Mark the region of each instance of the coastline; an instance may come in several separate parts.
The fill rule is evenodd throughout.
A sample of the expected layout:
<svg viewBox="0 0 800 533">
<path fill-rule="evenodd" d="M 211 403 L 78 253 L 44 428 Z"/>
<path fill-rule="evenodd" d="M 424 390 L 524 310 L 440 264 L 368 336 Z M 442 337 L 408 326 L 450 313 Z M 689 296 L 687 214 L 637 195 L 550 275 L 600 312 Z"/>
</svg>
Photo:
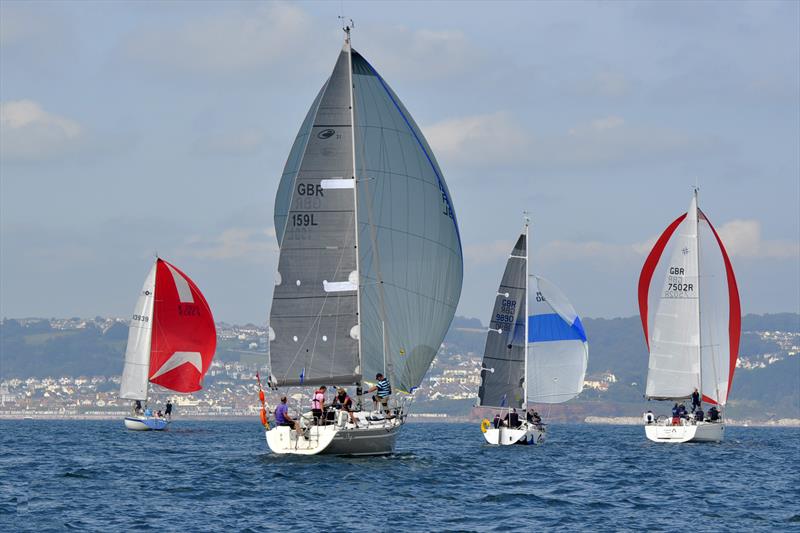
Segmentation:
<svg viewBox="0 0 800 533">
<path fill-rule="evenodd" d="M 800 427 L 800 419 L 790 418 L 782 418 L 780 419 L 766 420 L 740 419 L 727 419 L 726 424 L 733 427 Z M 592 425 L 642 425 L 642 417 L 614 417 L 588 416 L 584 419 L 584 423 Z"/>
<path fill-rule="evenodd" d="M 126 416 L 128 412 L 66 414 L 40 412 L 42 413 L 0 412 L 0 421 L 13 420 L 36 420 L 107 421 L 120 420 Z M 731 427 L 792 428 L 800 427 L 800 419 L 794 418 L 782 418 L 769 420 L 737 419 L 728 419 L 726 423 Z M 466 423 L 477 423 L 477 419 L 467 416 L 456 416 L 434 413 L 409 414 L 409 423 L 447 423 L 451 424 Z M 179 421 L 202 421 L 206 422 L 225 421 L 252 421 L 260 423 L 258 415 L 248 414 L 233 414 L 217 415 L 178 415 L 172 420 Z M 559 422 L 569 424 L 608 425 L 642 425 L 642 417 L 619 417 L 587 416 L 582 420 Z"/>
</svg>

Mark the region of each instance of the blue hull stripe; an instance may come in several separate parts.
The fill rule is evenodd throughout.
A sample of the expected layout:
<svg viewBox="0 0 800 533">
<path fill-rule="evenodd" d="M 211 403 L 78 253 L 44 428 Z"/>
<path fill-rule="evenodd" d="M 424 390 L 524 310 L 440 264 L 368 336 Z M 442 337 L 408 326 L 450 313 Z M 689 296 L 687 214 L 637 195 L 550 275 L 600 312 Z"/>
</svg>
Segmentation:
<svg viewBox="0 0 800 533">
<path fill-rule="evenodd" d="M 541 342 L 571 340 L 587 341 L 584 329 L 579 317 L 576 317 L 575 322 L 571 325 L 566 322 L 556 313 L 537 315 L 529 317 L 529 342 Z"/>
</svg>

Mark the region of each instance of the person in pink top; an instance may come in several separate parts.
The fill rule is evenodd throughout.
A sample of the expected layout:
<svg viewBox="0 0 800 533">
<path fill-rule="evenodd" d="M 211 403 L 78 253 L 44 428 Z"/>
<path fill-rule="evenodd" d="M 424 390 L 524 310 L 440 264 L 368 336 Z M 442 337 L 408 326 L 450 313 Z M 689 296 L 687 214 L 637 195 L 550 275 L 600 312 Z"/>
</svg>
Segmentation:
<svg viewBox="0 0 800 533">
<path fill-rule="evenodd" d="M 326 385 L 321 385 L 314 393 L 312 401 L 312 414 L 314 419 L 314 423 L 318 425 L 322 424 L 324 408 L 325 408 L 325 393 L 327 389 Z"/>
</svg>

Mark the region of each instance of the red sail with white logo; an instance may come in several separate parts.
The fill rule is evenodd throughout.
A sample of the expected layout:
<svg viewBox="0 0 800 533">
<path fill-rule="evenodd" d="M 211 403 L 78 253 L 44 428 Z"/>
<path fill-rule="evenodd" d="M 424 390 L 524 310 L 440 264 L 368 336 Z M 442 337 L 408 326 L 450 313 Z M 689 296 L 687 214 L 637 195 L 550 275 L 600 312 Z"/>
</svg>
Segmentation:
<svg viewBox="0 0 800 533">
<path fill-rule="evenodd" d="M 155 290 L 149 372 L 148 377 L 150 382 L 177 392 L 189 393 L 202 389 L 202 379 L 209 368 L 216 349 L 216 332 L 212 313 L 204 297 L 192 280 L 176 267 L 159 258 L 156 265 Z"/>
</svg>

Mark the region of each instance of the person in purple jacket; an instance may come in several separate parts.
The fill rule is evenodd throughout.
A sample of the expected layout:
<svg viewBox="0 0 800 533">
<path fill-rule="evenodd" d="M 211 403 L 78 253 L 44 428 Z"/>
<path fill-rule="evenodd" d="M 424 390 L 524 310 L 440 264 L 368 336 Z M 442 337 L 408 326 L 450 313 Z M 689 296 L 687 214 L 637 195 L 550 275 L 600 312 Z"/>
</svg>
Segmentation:
<svg viewBox="0 0 800 533">
<path fill-rule="evenodd" d="M 298 421 L 293 420 L 288 413 L 287 397 L 283 395 L 280 400 L 281 402 L 276 409 L 274 415 L 277 426 L 285 426 L 294 428 L 298 434 L 303 434 Z"/>
</svg>

